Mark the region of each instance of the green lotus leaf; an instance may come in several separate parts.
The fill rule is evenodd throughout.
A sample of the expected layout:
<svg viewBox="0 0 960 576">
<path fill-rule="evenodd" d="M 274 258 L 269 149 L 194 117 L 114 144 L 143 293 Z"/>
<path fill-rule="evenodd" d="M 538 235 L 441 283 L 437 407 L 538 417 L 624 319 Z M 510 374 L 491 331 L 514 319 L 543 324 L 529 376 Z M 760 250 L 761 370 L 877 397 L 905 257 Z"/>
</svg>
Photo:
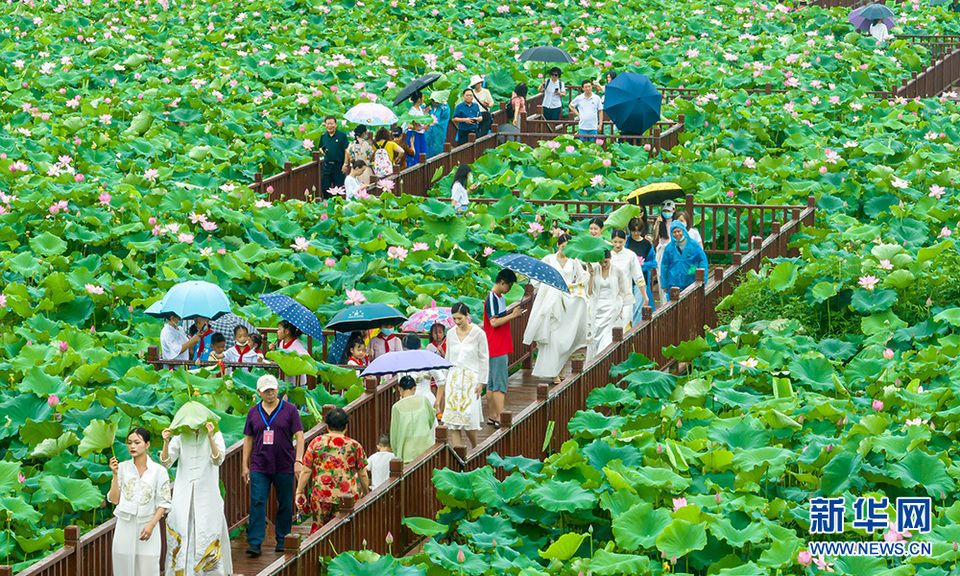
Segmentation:
<svg viewBox="0 0 960 576">
<path fill-rule="evenodd" d="M 564 246 L 564 253 L 569 257 L 578 259 L 584 262 L 598 262 L 603 259 L 605 251 L 609 250 L 613 247 L 609 242 L 603 239 L 587 235 L 578 235 Z"/>
<path fill-rule="evenodd" d="M 637 466 L 642 464 L 642 457 L 639 450 L 632 446 L 612 446 L 602 439 L 597 439 L 582 449 L 583 454 L 586 456 L 590 465 L 599 470 L 603 469 L 610 462 L 614 460 L 621 460 L 625 466 Z"/>
<path fill-rule="evenodd" d="M 312 357 L 292 352 L 288 352 L 280 350 L 274 350 L 266 354 L 266 358 L 276 363 L 285 374 L 289 376 L 309 375 L 316 376 L 318 373 L 318 364 Z"/>
<path fill-rule="evenodd" d="M 510 475 L 502 482 L 491 476 L 481 476 L 474 479 L 474 493 L 477 500 L 491 509 L 500 509 L 517 499 L 520 495 L 524 493 L 528 486 L 527 480 L 518 475 Z"/>
<path fill-rule="evenodd" d="M 600 437 L 613 430 L 621 428 L 627 420 L 623 417 L 619 416 L 605 416 L 597 412 L 590 410 L 585 411 L 579 411 L 568 423 L 568 429 L 572 435 L 590 438 Z"/>
<path fill-rule="evenodd" d="M 742 420 L 739 420 L 731 426 L 724 428 L 720 428 L 714 427 L 709 430 L 708 437 L 713 441 L 725 444 L 733 450 L 748 450 L 762 447 L 768 445 L 769 434 L 763 431 L 755 429 Z"/>
<path fill-rule="evenodd" d="M 344 553 L 340 554 L 330 561 L 328 568 L 330 576 L 423 576 L 427 573 L 424 569 L 413 566 L 405 566 L 400 564 L 391 556 L 380 556 L 375 559 L 363 552 L 357 553 Z M 362 562 L 358 557 L 364 557 Z"/>
<path fill-rule="evenodd" d="M 639 398 L 667 398 L 672 394 L 677 385 L 677 377 L 668 373 L 655 370 L 641 370 L 630 373 L 621 380 L 628 384 L 628 389 L 632 392 Z"/>
<path fill-rule="evenodd" d="M 743 548 L 748 542 L 752 544 L 758 544 L 770 536 L 768 531 L 762 524 L 758 523 L 749 522 L 740 527 L 735 527 L 729 519 L 720 517 L 711 519 L 709 526 L 710 533 L 718 539 L 726 542 L 735 548 Z"/>
<path fill-rule="evenodd" d="M 52 458 L 62 453 L 70 447 L 81 444 L 75 432 L 69 431 L 55 438 L 47 438 L 40 442 L 32 452 L 32 457 L 39 457 Z"/>
<path fill-rule="evenodd" d="M 670 558 L 674 556 L 680 558 L 692 551 L 703 549 L 707 543 L 706 532 L 704 524 L 697 524 L 681 519 L 674 519 L 663 531 L 656 541 L 656 548 Z"/>
<path fill-rule="evenodd" d="M 604 222 L 604 228 L 621 229 L 626 230 L 630 220 L 634 218 L 639 217 L 642 212 L 639 206 L 629 204 L 625 204 L 611 213 Z"/>
<path fill-rule="evenodd" d="M 467 546 L 458 544 L 441 544 L 432 539 L 425 544 L 423 549 L 430 557 L 432 561 L 447 571 L 447 573 L 466 574 L 473 576 L 481 576 L 489 567 L 488 563 L 484 560 L 484 556 L 473 552 Z M 457 556 L 462 553 L 464 561 L 460 562 Z"/>
<path fill-rule="evenodd" d="M 790 374 L 805 385 L 815 390 L 825 390 L 832 387 L 832 377 L 835 373 L 832 364 L 824 358 L 820 357 L 815 357 L 811 358 L 802 358 L 789 361 Z"/>
<path fill-rule="evenodd" d="M 103 495 L 89 479 L 75 479 L 52 475 L 43 475 L 39 481 L 39 486 L 46 493 L 67 504 L 75 511 L 81 511 L 90 510 L 99 506 L 104 499 Z"/>
<path fill-rule="evenodd" d="M 402 519 L 402 523 L 417 535 L 429 537 L 445 534 L 449 531 L 449 527 L 445 525 L 426 518 L 411 517 Z"/>
<path fill-rule="evenodd" d="M 734 464 L 739 467 L 743 471 L 749 471 L 759 467 L 767 467 L 769 477 L 777 478 L 783 474 L 785 464 L 794 457 L 794 453 L 790 450 L 773 446 L 766 446 L 736 453 L 734 457 Z"/>
<path fill-rule="evenodd" d="M 565 533 L 558 538 L 545 550 L 539 550 L 540 557 L 550 560 L 566 561 L 573 557 L 589 534 Z"/>
<path fill-rule="evenodd" d="M 539 475 L 543 468 L 543 462 L 522 456 L 501 457 L 494 451 L 488 458 L 488 462 L 491 466 L 504 468 L 507 472 L 517 471 L 525 475 Z"/>
<path fill-rule="evenodd" d="M 205 427 L 208 422 L 212 422 L 216 427 L 220 422 L 221 418 L 203 404 L 197 401 L 189 401 L 178 409 L 171 422 L 169 428 L 173 434 L 183 434 L 198 431 L 205 433 Z"/>
<path fill-rule="evenodd" d="M 883 289 L 870 291 L 862 289 L 858 289 L 853 292 L 851 302 L 851 306 L 858 312 L 867 314 L 868 313 L 881 312 L 890 308 L 897 300 L 897 294 L 895 290 Z"/>
<path fill-rule="evenodd" d="M 955 307 L 943 311 L 934 316 L 934 320 L 940 322 L 945 322 L 953 326 L 960 326 L 960 307 Z"/>
<path fill-rule="evenodd" d="M 798 266 L 791 262 L 781 262 L 775 266 L 768 278 L 770 289 L 780 292 L 788 290 L 794 286 L 798 276 Z"/>
<path fill-rule="evenodd" d="M 616 553 L 605 550 L 598 550 L 594 556 L 590 561 L 589 566 L 592 573 L 601 576 L 609 576 L 623 574 L 645 574 L 649 569 L 650 563 L 650 559 L 645 556 Z"/>
<path fill-rule="evenodd" d="M 732 568 L 725 568 L 717 572 L 718 576 L 763 576 L 768 573 L 768 570 L 762 568 L 753 562 L 748 562 L 745 564 Z"/>
<path fill-rule="evenodd" d="M 633 506 L 623 514 L 616 515 L 613 519 L 612 529 L 617 545 L 624 550 L 632 552 L 642 548 L 652 548 L 660 534 L 672 521 L 669 511 L 661 508 L 654 509 L 652 505 L 646 502 L 642 502 Z"/>
<path fill-rule="evenodd" d="M 593 409 L 598 406 L 602 406 L 614 408 L 620 406 L 632 407 L 638 405 L 638 400 L 632 392 L 619 387 L 613 384 L 609 384 L 602 388 L 596 388 L 589 393 L 586 405 L 588 409 Z"/>
<path fill-rule="evenodd" d="M 631 352 L 627 360 L 611 367 L 610 374 L 613 378 L 627 373 L 638 370 L 656 367 L 656 363 L 641 354 Z"/>
<path fill-rule="evenodd" d="M 839 452 L 823 469 L 820 485 L 820 491 L 825 497 L 843 493 L 851 487 L 862 483 L 859 477 L 862 459 L 860 455 L 847 452 Z"/>
<path fill-rule="evenodd" d="M 820 303 L 836 295 L 838 291 L 838 287 L 836 284 L 828 282 L 819 282 L 810 289 L 807 294 L 807 299 L 815 303 Z"/>
<path fill-rule="evenodd" d="M 19 492 L 21 489 L 21 485 L 18 479 L 22 465 L 18 462 L 4 461 L 0 461 L 0 494 L 5 494 L 13 492 Z"/>
<path fill-rule="evenodd" d="M 576 482 L 562 482 L 554 480 L 548 480 L 530 491 L 531 500 L 545 510 L 552 512 L 571 512 L 592 508 L 596 502 L 596 495 L 589 491 L 584 489 Z"/>
<path fill-rule="evenodd" d="M 116 436 L 118 424 L 114 422 L 108 422 L 100 420 L 94 420 L 84 429 L 82 439 L 79 445 L 78 453 L 83 459 L 94 452 L 100 452 L 113 446 Z"/>
<path fill-rule="evenodd" d="M 15 519 L 20 523 L 37 525 L 42 518 L 42 514 L 20 497 L 18 496 L 4 496 L 0 498 L 0 512 L 4 512 L 8 519 Z"/>
<path fill-rule="evenodd" d="M 645 486 L 652 488 L 681 492 L 689 487 L 691 483 L 690 479 L 679 475 L 665 468 L 658 468 L 645 467 L 637 469 L 635 476 L 636 481 Z"/>
<path fill-rule="evenodd" d="M 703 337 L 697 337 L 696 339 L 685 341 L 676 346 L 668 346 L 663 349 L 664 355 L 668 357 L 673 358 L 679 362 L 689 362 L 700 356 L 704 352 L 710 350 L 710 346 Z"/>
<path fill-rule="evenodd" d="M 895 478 L 899 479 L 904 487 L 909 488 L 920 487 L 925 490 L 927 494 L 934 498 L 938 498 L 941 492 L 952 493 L 956 488 L 956 483 L 947 473 L 947 469 L 943 463 L 937 456 L 929 454 L 917 448 L 908 451 L 906 456 L 898 462 L 888 464 L 888 468 Z"/>
<path fill-rule="evenodd" d="M 67 243 L 58 237 L 48 232 L 44 232 L 34 237 L 30 241 L 30 246 L 35 252 L 46 256 L 50 256 L 62 254 L 67 248 Z"/>
<path fill-rule="evenodd" d="M 511 546 L 519 542 L 519 537 L 511 522 L 502 516 L 493 516 L 489 514 L 484 514 L 475 522 L 461 522 L 458 528 L 459 533 L 469 538 L 471 543 L 478 548 L 487 549 L 502 546 Z"/>
</svg>

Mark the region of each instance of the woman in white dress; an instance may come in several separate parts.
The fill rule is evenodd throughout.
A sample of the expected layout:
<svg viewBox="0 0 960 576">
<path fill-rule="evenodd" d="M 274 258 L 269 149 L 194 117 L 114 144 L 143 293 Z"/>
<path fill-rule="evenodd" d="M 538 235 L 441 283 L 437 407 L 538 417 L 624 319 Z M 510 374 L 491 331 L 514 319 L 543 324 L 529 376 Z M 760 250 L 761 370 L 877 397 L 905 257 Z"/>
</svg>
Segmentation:
<svg viewBox="0 0 960 576">
<path fill-rule="evenodd" d="M 613 230 L 612 237 L 611 264 L 621 270 L 634 288 L 630 302 L 625 304 L 624 311 L 620 321 L 615 325 L 625 330 L 630 327 L 635 317 L 635 308 L 649 305 L 644 273 L 637 254 L 631 250 L 625 247 L 627 238 L 625 230 Z M 640 302 L 636 301 L 639 296 Z"/>
<path fill-rule="evenodd" d="M 538 285 L 529 320 L 523 338 L 524 344 L 537 343 L 537 356 L 532 375 L 543 378 L 553 378 L 554 383 L 559 383 L 563 377 L 563 371 L 569 357 L 587 341 L 589 316 L 586 289 L 588 274 L 580 261 L 563 255 L 563 247 L 572 237 L 562 233 L 557 239 L 557 253 L 545 256 L 542 261 L 558 270 L 570 289 L 569 294 L 548 286 Z"/>
<path fill-rule="evenodd" d="M 112 546 L 113 574 L 117 576 L 160 576 L 161 535 L 156 527 L 162 517 L 172 506 L 169 479 L 166 469 L 149 458 L 150 433 L 142 428 L 135 428 L 127 435 L 127 446 L 132 459 L 121 463 L 115 458 L 111 458 L 109 463 L 113 476 L 108 496 L 109 501 L 116 506 L 114 513 L 117 519 Z"/>
<path fill-rule="evenodd" d="M 594 302 L 591 336 L 587 349 L 587 359 L 592 358 L 613 342 L 613 327 L 621 326 L 630 319 L 632 312 L 633 295 L 631 282 L 623 271 L 612 264 L 610 251 L 606 251 L 604 257 L 596 268 L 591 267 L 588 292 Z"/>
<path fill-rule="evenodd" d="M 486 335 L 482 328 L 470 322 L 469 310 L 465 304 L 458 302 L 452 307 L 452 314 L 455 326 L 448 331 L 446 340 L 447 346 L 446 359 L 455 365 L 449 371 L 444 385 L 438 388 L 438 403 L 443 406 L 442 421 L 450 432 L 451 443 L 455 446 L 464 446 L 463 435 L 464 430 L 473 448 L 478 444 L 477 432 L 480 428 L 482 419 L 480 395 L 488 380 L 489 368 L 489 353 Z"/>
<path fill-rule="evenodd" d="M 225 458 L 225 444 L 222 434 L 216 430 L 215 422 L 219 418 L 197 402 L 188 402 L 178 412 L 171 425 L 177 432 L 169 428 L 162 431 L 164 442 L 159 461 L 168 469 L 179 459 L 172 508 L 167 521 L 167 547 L 166 574 L 181 576 L 230 576 L 233 572 L 232 558 L 229 532 L 224 513 L 224 503 L 219 486 L 219 467 Z M 182 418 L 188 411 L 193 411 L 193 417 Z"/>
</svg>

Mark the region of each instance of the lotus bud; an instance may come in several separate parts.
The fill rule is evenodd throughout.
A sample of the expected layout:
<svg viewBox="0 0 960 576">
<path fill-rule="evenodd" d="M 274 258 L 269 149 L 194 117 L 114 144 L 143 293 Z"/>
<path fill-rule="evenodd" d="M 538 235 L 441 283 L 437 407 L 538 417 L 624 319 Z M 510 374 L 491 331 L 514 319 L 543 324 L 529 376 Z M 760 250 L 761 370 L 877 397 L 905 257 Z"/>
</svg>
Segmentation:
<svg viewBox="0 0 960 576">
<path fill-rule="evenodd" d="M 18 480 L 20 484 L 24 483 L 25 479 L 25 477 L 23 473 L 18 473 Z"/>
<path fill-rule="evenodd" d="M 944 491 L 941 491 L 940 496 L 941 500 L 945 500 L 945 495 Z"/>
<path fill-rule="evenodd" d="M 61 352 L 66 352 L 69 348 L 69 344 L 64 341 L 60 341 L 59 344 L 59 348 Z"/>
<path fill-rule="evenodd" d="M 958 545 L 957 541 L 954 541 L 952 545 L 952 548 L 954 552 L 958 551 Z"/>
<path fill-rule="evenodd" d="M 367 543 L 366 539 L 363 539 L 362 542 L 362 548 L 365 550 L 367 547 Z"/>
<path fill-rule="evenodd" d="M 894 355 L 894 351 L 890 348 L 886 348 L 883 353 L 883 357 L 887 360 L 889 360 L 893 359 Z"/>
<path fill-rule="evenodd" d="M 33 341 L 28 339 L 26 343 L 26 346 L 31 346 Z"/>
<path fill-rule="evenodd" d="M 830 445 L 829 443 L 826 449 L 827 453 L 828 453 L 832 452 L 833 448 L 834 447 L 832 443 Z"/>
<path fill-rule="evenodd" d="M 674 554 L 671 558 L 671 563 L 672 565 L 676 565 L 677 561 L 677 556 L 675 555 Z"/>
<path fill-rule="evenodd" d="M 661 444 L 658 443 L 657 446 L 656 451 L 659 455 L 660 454 L 663 452 L 663 448 Z"/>
<path fill-rule="evenodd" d="M 92 325 L 90 329 L 90 333 L 93 334 L 95 334 L 96 333 L 95 326 Z"/>
<path fill-rule="evenodd" d="M 882 411 L 884 406 L 883 402 L 881 400 L 877 399 L 872 402 L 872 408 L 876 411 Z"/>
<path fill-rule="evenodd" d="M 661 557 L 665 559 L 667 558 L 666 554 L 665 552 L 661 552 Z"/>
<path fill-rule="evenodd" d="M 812 554 L 808 551 L 802 551 L 798 553 L 798 562 L 803 566 L 809 566 L 812 562 Z"/>
<path fill-rule="evenodd" d="M 721 502 L 721 495 L 719 492 L 715 494 L 715 500 L 717 504 L 720 504 Z"/>
<path fill-rule="evenodd" d="M 604 159 L 603 158 L 602 163 L 605 168 L 609 168 L 610 167 L 612 163 L 610 159 Z"/>
<path fill-rule="evenodd" d="M 804 416 L 801 414 L 798 418 L 798 423 L 800 423 L 802 425 L 804 422 Z"/>
<path fill-rule="evenodd" d="M 679 429 L 682 427 L 682 420 L 680 419 L 678 419 L 676 423 L 676 428 Z"/>
<path fill-rule="evenodd" d="M 52 408 L 56 407 L 59 403 L 59 397 L 56 395 L 52 395 L 50 396 L 49 396 L 47 401 L 48 405 Z"/>
<path fill-rule="evenodd" d="M 462 564 L 464 563 L 466 558 L 462 548 L 461 547 L 458 551 L 457 557 L 457 561 Z"/>
<path fill-rule="evenodd" d="M 388 545 L 391 545 L 394 541 L 394 539 L 391 532 L 389 530 L 386 536 L 385 541 Z"/>
<path fill-rule="evenodd" d="M 588 527 L 588 532 L 591 534 L 593 534 L 594 530 L 593 526 L 591 523 Z"/>
<path fill-rule="evenodd" d="M 495 537 L 492 537 L 491 542 L 492 542 L 492 546 L 495 547 L 497 546 L 497 542 Z"/>
</svg>

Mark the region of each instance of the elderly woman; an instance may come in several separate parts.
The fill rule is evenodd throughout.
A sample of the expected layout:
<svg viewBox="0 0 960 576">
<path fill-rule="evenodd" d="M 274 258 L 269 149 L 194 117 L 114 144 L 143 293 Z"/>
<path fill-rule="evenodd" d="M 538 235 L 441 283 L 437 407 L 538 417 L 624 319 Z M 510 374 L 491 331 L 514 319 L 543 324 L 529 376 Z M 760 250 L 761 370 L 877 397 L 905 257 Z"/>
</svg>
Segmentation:
<svg viewBox="0 0 960 576">
<path fill-rule="evenodd" d="M 340 495 L 353 495 L 356 499 L 370 491 L 370 481 L 366 470 L 367 462 L 362 446 L 345 434 L 350 419 L 342 408 L 334 408 L 324 419 L 328 432 L 313 440 L 307 448 L 303 458 L 303 468 L 300 474 L 296 495 L 298 507 L 313 513 L 315 520 L 311 532 L 317 530 L 338 512 Z"/>
<path fill-rule="evenodd" d="M 224 513 L 224 502 L 220 492 L 219 469 L 225 459 L 225 440 L 215 425 L 220 418 L 199 402 L 187 402 L 175 415 L 170 428 L 162 431 L 163 443 L 159 462 L 168 469 L 179 460 L 170 513 L 167 520 L 167 545 L 166 574 L 189 576 L 200 574 L 207 576 L 229 576 L 233 571 L 229 532 Z"/>
</svg>

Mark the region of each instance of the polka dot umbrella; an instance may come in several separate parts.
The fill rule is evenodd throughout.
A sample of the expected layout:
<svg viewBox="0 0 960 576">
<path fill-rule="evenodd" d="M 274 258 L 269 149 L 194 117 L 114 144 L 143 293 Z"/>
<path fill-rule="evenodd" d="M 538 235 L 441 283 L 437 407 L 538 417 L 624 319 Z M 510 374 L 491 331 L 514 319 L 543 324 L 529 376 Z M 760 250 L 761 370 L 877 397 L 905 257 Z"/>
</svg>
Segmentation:
<svg viewBox="0 0 960 576">
<path fill-rule="evenodd" d="M 260 300 L 270 307 L 273 312 L 319 342 L 323 342 L 323 329 L 320 321 L 313 312 L 289 296 L 278 293 L 259 295 Z"/>
<path fill-rule="evenodd" d="M 519 254 L 510 254 L 493 259 L 493 263 L 548 285 L 564 292 L 570 292 L 564 279 L 558 270 L 543 262 L 527 255 Z"/>
</svg>

